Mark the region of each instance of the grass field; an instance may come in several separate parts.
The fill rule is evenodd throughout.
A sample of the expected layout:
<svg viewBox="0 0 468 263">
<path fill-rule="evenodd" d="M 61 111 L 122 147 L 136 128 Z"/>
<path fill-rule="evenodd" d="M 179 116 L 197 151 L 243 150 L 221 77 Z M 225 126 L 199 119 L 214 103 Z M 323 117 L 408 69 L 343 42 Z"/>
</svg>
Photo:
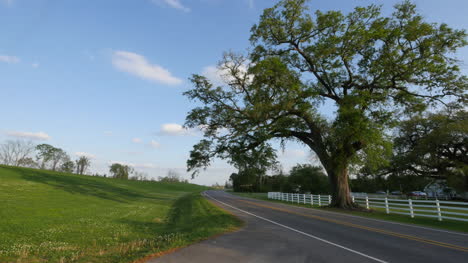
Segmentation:
<svg viewBox="0 0 468 263">
<path fill-rule="evenodd" d="M 259 199 L 273 202 L 277 202 L 297 206 L 319 209 L 326 211 L 330 211 L 349 214 L 383 220 L 393 221 L 402 223 L 413 224 L 430 227 L 443 229 L 462 232 L 468 232 L 468 222 L 450 220 L 444 219 L 443 221 L 439 221 L 435 218 L 419 217 L 412 218 L 408 216 L 396 214 L 386 214 L 384 209 L 374 208 L 372 212 L 351 211 L 333 208 L 325 207 L 312 206 L 309 204 L 301 204 L 282 201 L 269 199 L 268 200 L 267 193 L 251 193 L 229 192 L 229 193 L 241 196 Z"/>
<path fill-rule="evenodd" d="M 216 207 L 201 197 L 199 193 L 208 188 L 191 184 L 144 182 L 95 177 L 73 175 L 33 169 L 0 166 L 0 262 L 130 262 L 151 254 L 186 245 L 219 233 L 237 228 L 242 222 Z"/>
</svg>

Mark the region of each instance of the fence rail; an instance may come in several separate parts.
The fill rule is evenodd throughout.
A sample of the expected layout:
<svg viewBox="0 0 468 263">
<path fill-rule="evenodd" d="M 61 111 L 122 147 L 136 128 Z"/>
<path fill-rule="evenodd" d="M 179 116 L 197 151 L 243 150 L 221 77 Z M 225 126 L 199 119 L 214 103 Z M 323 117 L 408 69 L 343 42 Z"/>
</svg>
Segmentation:
<svg viewBox="0 0 468 263">
<path fill-rule="evenodd" d="M 378 198 L 374 198 L 366 196 L 352 196 L 352 201 L 367 208 L 383 208 L 387 214 L 397 214 L 408 215 L 413 218 L 416 217 L 424 217 L 437 218 L 440 222 L 444 219 L 463 221 L 468 222 L 468 203 L 462 202 L 455 202 L 435 200 L 423 200 L 401 199 Z M 289 202 L 322 206 L 331 204 L 332 200 L 330 195 L 300 194 L 296 193 L 268 192 L 268 198 L 271 199 Z"/>
</svg>

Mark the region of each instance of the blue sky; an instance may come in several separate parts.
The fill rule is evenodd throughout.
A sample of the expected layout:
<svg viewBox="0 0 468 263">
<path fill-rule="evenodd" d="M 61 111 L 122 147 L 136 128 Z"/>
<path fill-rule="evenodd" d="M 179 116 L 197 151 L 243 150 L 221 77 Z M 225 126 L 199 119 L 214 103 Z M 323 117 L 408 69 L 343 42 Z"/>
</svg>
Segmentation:
<svg viewBox="0 0 468 263">
<path fill-rule="evenodd" d="M 185 163 L 192 145 L 201 138 L 199 132 L 182 130 L 180 126 L 193 105 L 181 93 L 191 87 L 187 79 L 193 73 L 214 74 L 214 67 L 224 51 L 245 51 L 249 46 L 249 31 L 263 10 L 278 1 L 266 0 L 19 0 L 0 0 L 0 86 L 2 97 L 0 105 L 0 141 L 17 138 L 30 139 L 38 143 L 44 142 L 63 148 L 74 158 L 80 154 L 92 157 L 92 172 L 106 172 L 109 163 L 114 161 L 127 163 L 154 177 L 165 175 L 169 169 L 174 169 L 187 178 Z M 468 29 L 468 0 L 420 0 L 415 1 L 420 12 L 431 22 L 445 22 L 456 28 Z M 357 0 L 311 0 L 311 9 L 349 11 L 356 5 L 384 4 L 384 13 L 390 13 L 392 5 L 401 1 Z M 216 161 L 213 166 L 192 182 L 201 184 L 224 183 L 233 169 L 221 161 Z M 313 162 L 306 148 L 292 143 L 279 156 L 285 170 L 296 163 Z M 468 51 L 465 47 L 457 56 L 468 62 Z M 467 68 L 465 63 L 462 67 L 466 74 Z"/>
</svg>

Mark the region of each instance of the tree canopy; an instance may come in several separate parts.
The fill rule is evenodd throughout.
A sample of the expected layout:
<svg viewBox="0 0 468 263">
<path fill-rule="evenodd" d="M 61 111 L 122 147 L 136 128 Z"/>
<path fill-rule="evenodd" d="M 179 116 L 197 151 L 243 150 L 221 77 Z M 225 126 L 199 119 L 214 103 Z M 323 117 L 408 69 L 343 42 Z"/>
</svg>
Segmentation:
<svg viewBox="0 0 468 263">
<path fill-rule="evenodd" d="M 194 108 L 187 116 L 186 127 L 203 127 L 205 139 L 193 147 L 187 167 L 195 171 L 208 165 L 213 157 L 228 158 L 235 154 L 262 147 L 271 151 L 270 139 L 299 141 L 306 145 L 317 155 L 328 175 L 333 196 L 333 205 L 341 207 L 352 207 L 348 179 L 348 170 L 351 164 L 373 161 L 385 155 L 391 148 L 386 131 L 404 114 L 424 111 L 428 105 L 446 105 L 448 101 L 457 101 L 459 106 L 466 103 L 467 77 L 460 73 L 458 62 L 453 55 L 457 49 L 467 44 L 465 31 L 453 29 L 445 24 L 427 23 L 416 11 L 416 6 L 408 1 L 396 5 L 394 13 L 388 17 L 382 15 L 380 6 L 357 7 L 347 15 L 338 11 L 316 12 L 311 14 L 306 0 L 283 0 L 271 8 L 265 9 L 258 23 L 252 27 L 251 34 L 252 52 L 246 56 L 227 52 L 219 64 L 224 80 L 224 85 L 216 85 L 202 75 L 192 75 L 193 88 L 183 94 L 205 105 Z M 336 108 L 333 118 L 326 118 L 318 109 L 325 103 Z"/>
<path fill-rule="evenodd" d="M 134 172 L 133 171 L 133 170 L 130 166 L 121 164 L 119 163 L 114 163 L 110 166 L 109 171 L 111 173 L 112 177 L 120 179 L 129 179 L 129 175 Z"/>
</svg>

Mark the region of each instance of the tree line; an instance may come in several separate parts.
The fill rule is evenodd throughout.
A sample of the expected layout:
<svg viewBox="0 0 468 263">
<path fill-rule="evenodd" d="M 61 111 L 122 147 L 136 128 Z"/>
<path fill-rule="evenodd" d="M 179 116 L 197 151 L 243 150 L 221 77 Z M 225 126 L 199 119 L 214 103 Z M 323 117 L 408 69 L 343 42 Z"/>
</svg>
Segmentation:
<svg viewBox="0 0 468 263">
<path fill-rule="evenodd" d="M 73 161 L 69 155 L 63 149 L 47 144 L 42 144 L 36 145 L 29 141 L 19 140 L 8 140 L 0 145 L 0 164 L 23 167 L 45 169 L 69 173 L 74 173 L 82 175 L 85 174 L 91 165 L 91 162 L 89 158 L 85 156 L 81 156 L 77 159 Z"/>
<path fill-rule="evenodd" d="M 85 156 L 81 156 L 77 159 L 73 161 L 67 153 L 63 149 L 47 144 L 40 144 L 36 145 L 30 141 L 20 140 L 8 140 L 0 145 L 0 164 L 12 166 L 31 168 L 44 169 L 54 171 L 84 175 L 88 172 L 91 165 L 91 159 Z M 112 178 L 128 180 L 151 181 L 156 181 L 170 183 L 188 183 L 188 180 L 184 179 L 180 174 L 173 170 L 169 170 L 166 176 L 160 176 L 156 179 L 149 176 L 145 173 L 137 171 L 132 167 L 128 165 L 120 163 L 112 163 L 109 167 L 109 174 Z M 100 175 L 94 174 L 97 176 L 107 177 L 107 174 Z"/>
<path fill-rule="evenodd" d="M 411 119 L 400 122 L 395 128 L 391 148 L 378 164 L 369 162 L 353 166 L 353 175 L 350 179 L 350 187 L 352 191 L 372 193 L 379 191 L 397 191 L 404 193 L 421 190 L 430 183 L 436 180 L 443 180 L 449 188 L 453 189 L 460 193 L 468 192 L 468 113 L 462 109 L 454 111 L 442 111 L 416 116 Z M 275 163 L 271 162 L 264 166 L 260 166 L 248 154 L 244 164 L 240 165 L 242 159 L 236 158 L 238 171 L 230 176 L 231 186 L 235 191 L 243 191 L 263 192 L 274 191 L 325 194 L 330 192 L 328 179 L 322 168 L 308 164 L 299 164 L 293 167 L 288 174 L 278 173 L 271 175 L 266 175 L 269 168 L 274 171 Z"/>
<path fill-rule="evenodd" d="M 282 172 L 272 175 L 258 174 L 259 171 L 247 169 L 236 172 L 231 174 L 230 179 L 231 184 L 228 184 L 227 187 L 232 189 L 237 192 L 268 192 L 272 191 L 279 192 L 295 192 L 321 194 L 328 194 L 330 191 L 328 179 L 322 168 L 308 164 L 298 164 L 291 169 L 287 175 Z"/>
<path fill-rule="evenodd" d="M 168 170 L 167 175 L 165 176 L 159 176 L 157 179 L 151 178 L 145 173 L 136 171 L 134 168 L 128 165 L 119 163 L 114 163 L 110 165 L 109 170 L 110 175 L 114 178 L 128 180 L 151 181 L 155 181 L 169 183 L 188 183 L 188 180 L 184 179 L 180 174 L 173 170 Z"/>
</svg>

